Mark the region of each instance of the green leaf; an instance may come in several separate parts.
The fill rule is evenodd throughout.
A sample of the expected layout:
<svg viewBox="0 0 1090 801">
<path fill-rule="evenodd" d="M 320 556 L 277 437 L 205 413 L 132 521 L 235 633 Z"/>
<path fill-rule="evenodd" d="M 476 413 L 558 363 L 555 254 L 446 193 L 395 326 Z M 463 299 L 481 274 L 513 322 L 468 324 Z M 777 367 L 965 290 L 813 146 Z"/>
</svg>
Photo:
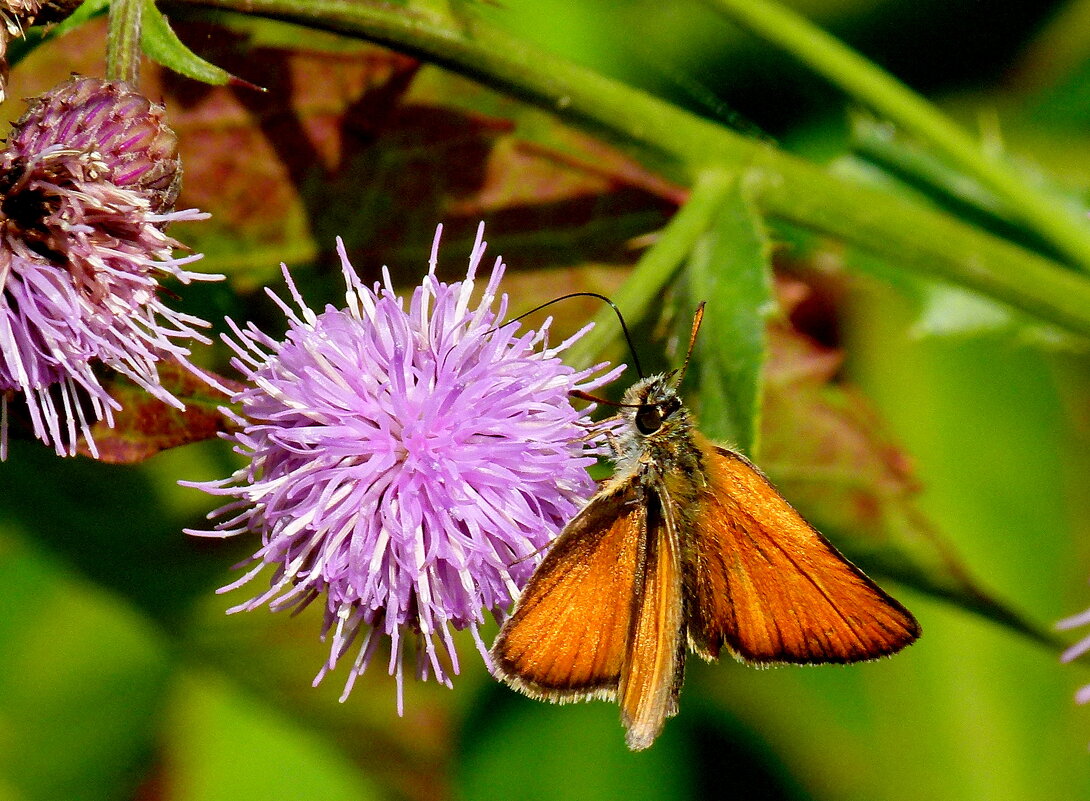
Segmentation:
<svg viewBox="0 0 1090 801">
<path fill-rule="evenodd" d="M 1060 328 L 1041 323 L 1006 306 L 979 295 L 946 285 L 921 281 L 923 298 L 919 317 L 910 329 L 911 334 L 918 337 L 937 336 L 969 337 L 992 336 L 1005 338 L 1023 345 L 1050 350 L 1064 350 L 1082 352 L 1086 351 L 1086 341 L 1072 336 Z"/>
<path fill-rule="evenodd" d="M 470 799 L 518 799 L 522 801 L 604 801 L 621 798 L 631 801 L 697 797 L 680 728 L 668 725 L 652 749 L 637 754 L 627 750 L 616 704 L 589 703 L 558 706 L 534 701 L 497 687 L 477 705 L 477 716 L 469 721 L 466 750 L 457 762 L 459 797 Z"/>
<path fill-rule="evenodd" d="M 699 387 L 699 393 L 689 393 L 689 401 L 700 420 L 702 432 L 713 438 L 730 444 L 751 456 L 756 450 L 760 412 L 762 372 L 766 354 L 765 323 L 775 306 L 772 294 L 768 239 L 757 213 L 745 195 L 743 179 L 739 178 L 721 203 L 706 232 L 690 255 L 685 276 L 685 293 L 688 309 L 707 301 L 702 326 L 695 343 L 690 379 Z M 684 313 L 679 313 L 676 328 L 680 346 L 687 342 L 688 325 Z"/>
<path fill-rule="evenodd" d="M 94 801 L 131 797 L 135 779 L 145 771 L 157 737 L 155 716 L 170 672 L 169 649 L 152 624 L 115 596 L 73 576 L 59 561 L 25 545 L 5 531 L 0 539 L 0 580 L 5 588 L 0 604 L 0 788 L 9 787 L 23 799 Z"/>
<path fill-rule="evenodd" d="M 205 670 L 183 672 L 168 717 L 166 752 L 171 769 L 172 801 L 203 801 L 213 799 L 243 801 L 285 798 L 361 801 L 383 797 L 371 780 L 338 749 L 333 741 L 295 719 L 282 713 L 219 674 Z"/>
<path fill-rule="evenodd" d="M 152 60 L 182 75 L 212 85 L 225 85 L 233 78 L 231 74 L 199 57 L 181 42 L 170 26 L 167 19 L 157 8 L 154 0 L 146 0 L 144 11 L 141 43 L 144 51 Z"/>
</svg>

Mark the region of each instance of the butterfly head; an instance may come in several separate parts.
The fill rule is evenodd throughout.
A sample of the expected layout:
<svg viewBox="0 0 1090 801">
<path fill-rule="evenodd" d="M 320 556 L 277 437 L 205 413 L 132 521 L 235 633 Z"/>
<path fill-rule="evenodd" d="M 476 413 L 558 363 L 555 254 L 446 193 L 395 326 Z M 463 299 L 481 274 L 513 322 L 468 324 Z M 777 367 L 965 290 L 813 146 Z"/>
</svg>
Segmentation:
<svg viewBox="0 0 1090 801">
<path fill-rule="evenodd" d="M 693 353 L 697 333 L 702 322 L 705 304 L 701 302 L 695 314 L 687 352 L 681 368 L 642 379 L 627 390 L 621 405 L 625 409 L 624 416 L 629 425 L 630 438 L 638 441 L 644 438 L 654 438 L 664 442 L 674 433 L 684 433 L 691 425 L 688 413 L 680 399 L 677 389 L 685 373 Z"/>
<path fill-rule="evenodd" d="M 677 391 L 673 373 L 656 375 L 640 380 L 626 391 L 622 404 L 624 417 L 629 424 L 629 429 L 642 437 L 648 437 L 667 432 L 686 422 L 688 417 Z"/>
</svg>

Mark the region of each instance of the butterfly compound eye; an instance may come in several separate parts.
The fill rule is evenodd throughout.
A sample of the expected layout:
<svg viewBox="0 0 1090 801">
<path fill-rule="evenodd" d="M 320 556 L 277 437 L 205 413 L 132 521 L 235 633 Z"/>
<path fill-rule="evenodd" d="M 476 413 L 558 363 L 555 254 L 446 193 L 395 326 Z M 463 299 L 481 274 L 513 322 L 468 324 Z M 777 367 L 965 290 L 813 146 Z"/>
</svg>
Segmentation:
<svg viewBox="0 0 1090 801">
<path fill-rule="evenodd" d="M 662 413 L 659 406 L 655 404 L 644 404 L 639 407 L 635 415 L 635 427 L 640 434 L 649 435 L 657 431 L 661 426 L 663 418 Z"/>
</svg>

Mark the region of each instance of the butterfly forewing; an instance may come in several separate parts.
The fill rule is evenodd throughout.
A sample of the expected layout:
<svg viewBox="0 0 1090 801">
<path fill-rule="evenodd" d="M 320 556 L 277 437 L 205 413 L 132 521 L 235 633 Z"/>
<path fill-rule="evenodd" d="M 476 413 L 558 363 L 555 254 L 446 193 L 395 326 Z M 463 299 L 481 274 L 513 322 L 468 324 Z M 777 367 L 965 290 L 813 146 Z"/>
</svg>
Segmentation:
<svg viewBox="0 0 1090 801">
<path fill-rule="evenodd" d="M 627 745 L 635 751 L 649 747 L 661 730 L 666 718 L 676 713 L 676 704 L 684 669 L 685 645 L 683 638 L 682 595 L 679 546 L 668 504 L 661 504 L 653 492 L 649 494 L 647 529 L 644 547 L 643 569 L 639 572 L 634 614 L 627 657 L 622 670 L 618 697 L 627 734 Z"/>
<path fill-rule="evenodd" d="M 911 614 L 846 560 L 781 497 L 764 476 L 743 457 L 698 437 L 709 485 L 701 497 L 700 525 L 684 533 L 688 631 L 693 648 L 707 658 L 717 658 L 723 644 L 743 660 L 756 663 L 791 663 L 856 662 L 896 652 L 919 637 L 919 626 Z"/>
<path fill-rule="evenodd" d="M 566 526 L 526 586 L 511 617 L 502 628 L 491 652 L 497 674 L 510 684 L 532 696 L 557 700 L 576 700 L 589 697 L 614 698 L 627 650 L 641 543 L 646 531 L 646 506 L 635 500 L 636 488 L 629 483 L 612 492 L 602 491 Z"/>
</svg>

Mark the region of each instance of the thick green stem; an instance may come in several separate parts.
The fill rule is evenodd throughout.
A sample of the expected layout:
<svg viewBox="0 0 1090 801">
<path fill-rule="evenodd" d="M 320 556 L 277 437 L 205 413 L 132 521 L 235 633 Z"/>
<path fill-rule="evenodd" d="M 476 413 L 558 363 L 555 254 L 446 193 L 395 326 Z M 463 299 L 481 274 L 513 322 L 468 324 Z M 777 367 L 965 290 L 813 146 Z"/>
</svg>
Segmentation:
<svg viewBox="0 0 1090 801">
<path fill-rule="evenodd" d="M 141 24 L 144 5 L 147 0 L 112 0 L 110 5 L 107 44 L 107 60 L 106 77 L 111 80 L 121 80 L 135 86 L 138 79 L 141 50 Z"/>
<path fill-rule="evenodd" d="M 1074 264 L 1090 270 L 1090 228 L 1085 219 L 1031 186 L 1019 176 L 1002 154 L 989 154 L 981 145 L 929 103 L 878 67 L 796 13 L 770 0 L 704 0 L 707 4 L 764 40 L 780 47 L 840 88 L 855 101 L 868 107 L 933 148 L 960 170 L 976 179 L 1002 199 L 1021 220 Z"/>
<path fill-rule="evenodd" d="M 671 176 L 690 183 L 708 169 L 744 170 L 759 177 L 754 198 L 764 214 L 837 237 L 871 250 L 910 269 L 975 290 L 1078 333 L 1090 337 L 1090 281 L 1039 256 L 936 212 L 879 190 L 845 182 L 807 162 L 741 136 L 623 84 L 539 50 L 476 21 L 452 20 L 345 0 L 179 0 L 186 4 L 255 13 L 371 40 L 413 53 L 553 110 L 557 114 L 595 129 Z"/>
</svg>

